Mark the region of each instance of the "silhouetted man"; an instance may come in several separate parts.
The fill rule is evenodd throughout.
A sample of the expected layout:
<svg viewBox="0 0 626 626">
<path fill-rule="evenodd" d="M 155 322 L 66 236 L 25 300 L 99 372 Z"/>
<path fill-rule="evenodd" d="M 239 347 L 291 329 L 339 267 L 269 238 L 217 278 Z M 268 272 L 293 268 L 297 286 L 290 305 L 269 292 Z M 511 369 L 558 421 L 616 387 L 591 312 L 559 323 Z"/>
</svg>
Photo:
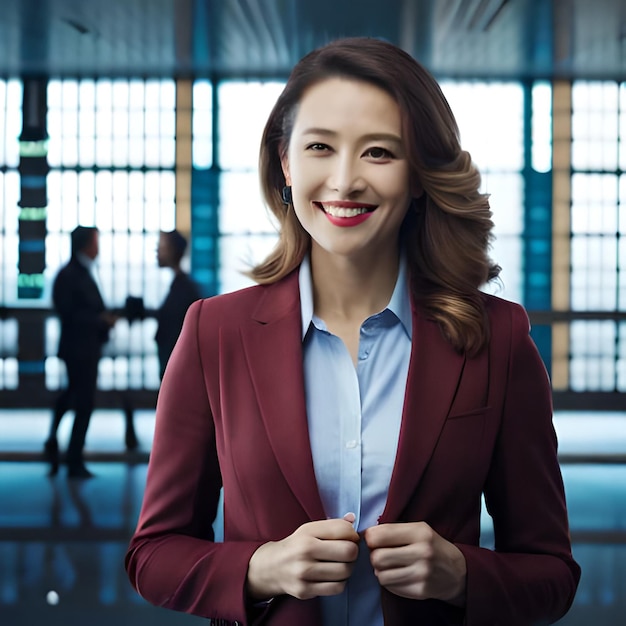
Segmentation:
<svg viewBox="0 0 626 626">
<path fill-rule="evenodd" d="M 94 406 L 99 362 L 103 345 L 108 339 L 110 329 L 117 319 L 112 313 L 107 312 L 97 284 L 92 274 L 92 266 L 99 252 L 99 234 L 96 227 L 77 226 L 71 234 L 72 253 L 69 261 L 59 272 L 53 284 L 53 302 L 61 323 L 61 331 L 58 355 L 66 363 L 68 386 L 57 399 L 49 436 L 44 446 L 45 453 L 51 465 L 50 474 L 57 474 L 59 454 L 56 432 L 63 416 L 71 407 L 76 412 L 66 457 L 68 478 L 88 478 L 94 475 L 86 468 L 83 459 L 83 449 L 90 419 Z"/>
</svg>

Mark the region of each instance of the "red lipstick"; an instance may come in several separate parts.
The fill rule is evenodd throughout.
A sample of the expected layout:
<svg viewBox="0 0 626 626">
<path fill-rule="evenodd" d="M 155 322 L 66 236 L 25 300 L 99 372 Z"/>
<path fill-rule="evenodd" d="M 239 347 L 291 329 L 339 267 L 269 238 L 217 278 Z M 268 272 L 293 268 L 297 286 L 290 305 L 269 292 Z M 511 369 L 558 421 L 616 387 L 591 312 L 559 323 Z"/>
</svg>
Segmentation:
<svg viewBox="0 0 626 626">
<path fill-rule="evenodd" d="M 329 221 L 334 225 L 341 227 L 351 227 L 359 225 L 369 218 L 376 209 L 377 205 L 359 202 L 343 201 L 331 201 L 327 202 L 316 202 L 315 204 L 322 210 Z M 358 214 L 355 210 L 359 210 Z"/>
</svg>

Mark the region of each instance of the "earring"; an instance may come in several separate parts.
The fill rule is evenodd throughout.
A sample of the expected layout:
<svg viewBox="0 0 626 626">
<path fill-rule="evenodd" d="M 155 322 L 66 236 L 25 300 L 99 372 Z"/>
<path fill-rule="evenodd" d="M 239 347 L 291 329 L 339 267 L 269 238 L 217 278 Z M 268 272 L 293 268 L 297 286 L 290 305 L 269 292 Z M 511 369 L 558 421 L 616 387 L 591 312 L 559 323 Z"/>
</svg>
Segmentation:
<svg viewBox="0 0 626 626">
<path fill-rule="evenodd" d="M 287 205 L 291 205 L 292 203 L 292 190 L 291 186 L 284 186 L 282 190 L 282 199 L 283 203 Z"/>
</svg>

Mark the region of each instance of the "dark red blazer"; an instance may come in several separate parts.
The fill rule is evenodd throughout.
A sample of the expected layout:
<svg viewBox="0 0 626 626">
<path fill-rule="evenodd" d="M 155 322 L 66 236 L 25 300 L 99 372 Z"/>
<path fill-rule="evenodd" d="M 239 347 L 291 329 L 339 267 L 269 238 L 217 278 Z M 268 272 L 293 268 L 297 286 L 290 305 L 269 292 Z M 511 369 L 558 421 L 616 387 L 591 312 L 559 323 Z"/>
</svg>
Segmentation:
<svg viewBox="0 0 626 626">
<path fill-rule="evenodd" d="M 213 624 L 267 624 L 273 626 L 321 626 L 318 600 L 301 601 L 287 596 L 278 597 L 260 617 L 253 617 L 246 605 L 245 584 L 248 560 L 260 544 L 286 537 L 307 521 L 326 519 L 316 483 L 308 435 L 304 388 L 299 291 L 297 271 L 275 285 L 255 287 L 196 302 L 190 308 L 162 383 L 156 414 L 156 426 L 142 511 L 125 562 L 132 584 L 150 603 L 214 619 Z M 436 325 L 414 308 L 412 351 L 398 448 L 386 506 L 379 523 L 425 521 L 462 551 L 467 561 L 467 607 L 463 611 L 439 601 L 410 601 L 380 590 L 386 626 L 455 624 L 515 626 L 555 621 L 568 611 L 581 573 L 571 554 L 566 507 L 553 427 L 550 386 L 543 363 L 529 335 L 528 317 L 520 306 L 485 295 L 492 335 L 488 349 L 472 359 L 453 351 Z M 494 523 L 495 551 L 479 546 L 481 496 L 483 492 Z M 212 527 L 222 484 L 224 491 L 224 543 L 214 543 Z"/>
</svg>

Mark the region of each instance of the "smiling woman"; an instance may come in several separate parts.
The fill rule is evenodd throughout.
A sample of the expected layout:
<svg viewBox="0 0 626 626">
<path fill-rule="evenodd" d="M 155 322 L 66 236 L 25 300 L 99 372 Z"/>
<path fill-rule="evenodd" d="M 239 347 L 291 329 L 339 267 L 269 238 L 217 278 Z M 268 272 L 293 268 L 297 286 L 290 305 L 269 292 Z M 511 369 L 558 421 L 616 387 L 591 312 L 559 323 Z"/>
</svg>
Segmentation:
<svg viewBox="0 0 626 626">
<path fill-rule="evenodd" d="M 308 54 L 296 66 L 270 114 L 261 140 L 260 175 L 265 198 L 280 227 L 276 248 L 249 273 L 260 285 L 192 304 L 162 382 L 143 506 L 125 561 L 133 586 L 152 603 L 230 624 L 333 626 L 530 624 L 555 622 L 569 610 L 581 571 L 572 557 L 566 508 L 553 428 L 549 381 L 521 307 L 480 291 L 500 270 L 488 256 L 492 233 L 491 211 L 470 155 L 461 148 L 455 119 L 438 84 L 425 69 L 401 49 L 375 38 L 340 39 Z M 479 544 L 482 497 L 493 519 L 495 549 Z M 224 541 L 217 544 L 212 528 L 223 488 Z"/>
<path fill-rule="evenodd" d="M 364 82 L 333 78 L 312 86 L 302 98 L 288 147 L 281 163 L 287 185 L 292 187 L 293 205 L 299 222 L 311 237 L 314 265 L 318 273 L 333 273 L 337 263 L 346 263 L 364 275 L 371 274 L 374 268 L 389 267 L 392 273 L 397 269 L 397 244 L 400 228 L 410 201 L 409 165 L 403 146 L 401 112 L 395 101 L 383 90 Z M 382 292 L 379 310 L 385 307 L 391 292 Z"/>
</svg>

